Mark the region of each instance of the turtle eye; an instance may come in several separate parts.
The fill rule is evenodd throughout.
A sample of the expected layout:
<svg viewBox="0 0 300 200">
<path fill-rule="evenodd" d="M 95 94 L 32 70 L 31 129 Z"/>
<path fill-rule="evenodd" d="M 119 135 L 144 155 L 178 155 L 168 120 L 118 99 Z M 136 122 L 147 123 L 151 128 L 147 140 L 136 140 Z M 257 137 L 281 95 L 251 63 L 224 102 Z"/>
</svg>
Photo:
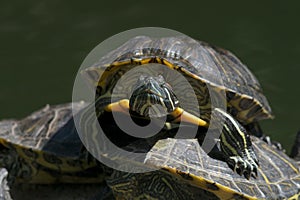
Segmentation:
<svg viewBox="0 0 300 200">
<path fill-rule="evenodd" d="M 162 87 L 163 89 L 164 87 L 164 90 L 166 100 L 170 101 L 171 106 L 172 104 L 173 109 L 175 109 L 175 107 L 179 107 L 179 101 L 177 97 L 173 91 L 172 87 L 167 83 L 164 83 Z"/>
<path fill-rule="evenodd" d="M 165 82 L 164 83 L 163 82 L 161 86 L 168 89 L 169 90 L 173 90 L 170 84 L 169 84 Z"/>
<path fill-rule="evenodd" d="M 160 83 L 165 83 L 164 77 L 160 74 L 156 77 L 156 80 Z"/>
</svg>

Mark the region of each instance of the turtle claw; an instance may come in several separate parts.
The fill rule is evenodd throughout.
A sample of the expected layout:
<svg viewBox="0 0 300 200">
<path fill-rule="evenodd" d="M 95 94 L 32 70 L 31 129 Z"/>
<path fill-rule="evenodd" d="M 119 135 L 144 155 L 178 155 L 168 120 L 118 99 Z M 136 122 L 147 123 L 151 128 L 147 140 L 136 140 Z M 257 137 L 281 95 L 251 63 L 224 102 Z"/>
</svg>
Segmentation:
<svg viewBox="0 0 300 200">
<path fill-rule="evenodd" d="M 254 168 L 251 174 L 252 177 L 256 179 L 258 175 L 257 168 Z"/>
<path fill-rule="evenodd" d="M 268 136 L 264 135 L 260 138 L 269 145 L 275 147 L 277 150 L 285 152 L 285 148 L 284 150 L 282 146 L 279 142 L 271 140 L 272 139 Z"/>
<path fill-rule="evenodd" d="M 249 180 L 251 176 L 254 178 L 258 177 L 257 176 L 257 170 L 258 166 L 257 161 L 252 159 L 253 158 L 243 158 L 239 156 L 231 156 L 230 158 L 229 156 L 228 164 L 233 170 L 235 172 L 242 176 L 242 175 Z"/>
</svg>

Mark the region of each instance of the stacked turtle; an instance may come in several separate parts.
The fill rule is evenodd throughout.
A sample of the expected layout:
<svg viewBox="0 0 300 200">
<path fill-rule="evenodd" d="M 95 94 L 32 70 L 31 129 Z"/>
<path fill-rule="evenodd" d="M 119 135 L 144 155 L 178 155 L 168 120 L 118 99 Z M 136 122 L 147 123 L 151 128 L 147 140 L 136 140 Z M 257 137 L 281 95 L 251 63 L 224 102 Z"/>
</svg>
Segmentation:
<svg viewBox="0 0 300 200">
<path fill-rule="evenodd" d="M 87 153 L 77 133 L 72 116 L 72 106 L 74 112 L 81 110 L 85 105 L 82 101 L 81 103 L 65 104 L 54 106 L 47 106 L 33 113 L 27 117 L 21 120 L 6 120 L 0 122 L 0 142 L 2 146 L 0 160 L 1 166 L 9 169 L 9 180 L 18 183 L 58 183 L 70 183 L 101 182 L 103 175 L 98 169 L 96 160 Z"/>
<path fill-rule="evenodd" d="M 8 178 L 9 185 L 13 191 L 17 190 L 19 192 L 24 189 L 23 185 L 63 183 L 75 183 L 79 184 L 94 183 L 101 183 L 104 177 L 102 169 L 98 167 L 97 161 L 87 153 L 79 137 L 75 128 L 72 113 L 72 106 L 75 113 L 80 110 L 86 105 L 82 102 L 78 103 L 71 103 L 53 106 L 48 105 L 21 120 L 6 120 L 0 121 L 0 141 L 1 145 L 0 158 L 0 166 L 5 168 L 9 171 Z M 6 172 L 1 170 L 1 188 L 3 189 L 0 193 L 4 196 L 7 188 L 5 182 Z M 29 199 L 35 198 L 30 196 L 30 192 L 26 192 L 26 187 L 24 190 Z M 13 197 L 20 194 L 11 193 Z M 50 188 L 49 193 L 55 193 Z M 26 199 L 25 193 L 21 197 Z M 3 199 L 9 199 L 7 196 Z"/>
<path fill-rule="evenodd" d="M 260 161 L 257 178 L 249 180 L 236 174 L 223 162 L 212 158 L 207 155 L 199 145 L 197 140 L 189 139 L 170 139 L 159 140 L 153 147 L 147 155 L 145 162 L 147 166 L 156 169 L 150 172 L 133 174 L 118 171 L 114 171 L 111 176 L 107 181 L 108 185 L 112 188 L 114 194 L 117 199 L 131 199 L 135 198 L 140 199 L 298 199 L 300 194 L 299 189 L 300 178 L 299 173 L 299 164 L 290 158 L 281 151 L 259 139 L 251 136 L 254 148 Z"/>
<path fill-rule="evenodd" d="M 196 41 L 186 36 L 159 38 L 152 38 L 144 36 L 140 36 L 132 39 L 110 53 L 93 66 L 83 71 L 93 85 L 97 87 L 95 103 L 98 116 L 100 117 L 106 112 L 114 111 L 126 114 L 130 113 L 131 117 L 151 121 L 149 114 L 151 109 L 153 116 L 158 118 L 162 115 L 167 115 L 168 123 L 173 125 L 182 122 L 208 128 L 211 119 L 215 119 L 212 125 L 221 127 L 222 131 L 219 144 L 223 159 L 234 170 L 248 178 L 257 175 L 258 162 L 249 137 L 250 133 L 261 138 L 262 134 L 256 121 L 263 119 L 272 118 L 271 110 L 258 81 L 248 68 L 243 64 L 230 52 L 203 42 Z M 89 124 L 94 109 L 92 105 L 82 117 L 83 124 Z M 88 130 L 91 124 L 84 132 L 83 139 L 87 138 L 87 143 L 92 141 L 88 141 L 93 130 Z M 196 99 L 196 103 L 189 101 L 194 96 L 188 90 L 187 84 L 192 87 Z M 97 142 L 102 140 L 98 138 L 91 146 L 97 146 Z M 214 106 L 214 101 L 222 102 Z M 95 131 L 94 139 L 99 132 Z M 162 110 L 156 108 L 158 104 Z M 122 84 L 117 83 L 122 79 Z M 188 81 L 183 83 L 183 79 Z"/>
</svg>

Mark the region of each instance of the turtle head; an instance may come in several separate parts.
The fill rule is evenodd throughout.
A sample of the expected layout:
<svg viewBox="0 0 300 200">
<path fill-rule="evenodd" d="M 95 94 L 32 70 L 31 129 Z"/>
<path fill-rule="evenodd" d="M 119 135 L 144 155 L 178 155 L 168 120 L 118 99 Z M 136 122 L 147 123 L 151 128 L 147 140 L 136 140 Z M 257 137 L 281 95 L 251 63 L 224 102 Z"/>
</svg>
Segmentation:
<svg viewBox="0 0 300 200">
<path fill-rule="evenodd" d="M 175 110 L 175 108 L 179 106 L 179 101 L 174 93 L 172 88 L 169 84 L 165 82 L 164 78 L 160 75 L 155 77 L 151 76 L 145 76 L 143 75 L 139 77 L 134 88 L 133 87 L 133 92 L 130 98 L 129 103 L 130 111 L 141 116 L 146 117 L 160 117 L 165 116 L 169 113 Z"/>
</svg>

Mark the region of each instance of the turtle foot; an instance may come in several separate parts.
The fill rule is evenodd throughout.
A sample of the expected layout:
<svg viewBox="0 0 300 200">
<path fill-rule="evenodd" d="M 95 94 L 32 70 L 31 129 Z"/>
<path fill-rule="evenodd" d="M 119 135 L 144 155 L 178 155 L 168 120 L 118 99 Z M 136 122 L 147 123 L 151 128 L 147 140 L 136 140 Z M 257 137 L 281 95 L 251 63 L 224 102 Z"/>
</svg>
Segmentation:
<svg viewBox="0 0 300 200">
<path fill-rule="evenodd" d="M 269 145 L 274 147 L 278 150 L 285 152 L 285 148 L 284 150 L 282 146 L 279 142 L 271 140 L 272 139 L 268 136 L 264 135 L 259 139 L 261 139 Z"/>
<path fill-rule="evenodd" d="M 256 179 L 257 175 L 258 164 L 257 160 L 250 158 L 252 157 L 247 158 L 243 158 L 239 156 L 231 156 L 230 158 L 229 156 L 228 162 L 227 162 L 230 167 L 231 168 L 240 175 L 242 176 L 242 175 L 249 180 L 251 176 Z"/>
</svg>

